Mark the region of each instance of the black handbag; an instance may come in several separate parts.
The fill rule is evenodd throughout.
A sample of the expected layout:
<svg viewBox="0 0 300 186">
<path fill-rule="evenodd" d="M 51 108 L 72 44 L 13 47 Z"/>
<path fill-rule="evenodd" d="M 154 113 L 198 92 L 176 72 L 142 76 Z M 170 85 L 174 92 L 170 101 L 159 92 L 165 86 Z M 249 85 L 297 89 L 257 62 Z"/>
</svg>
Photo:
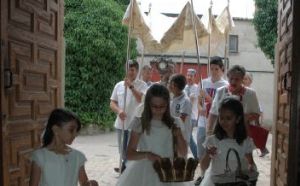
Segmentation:
<svg viewBox="0 0 300 186">
<path fill-rule="evenodd" d="M 212 180 L 215 185 L 216 186 L 256 186 L 257 179 L 259 174 L 256 170 L 251 171 L 247 170 L 241 170 L 241 163 L 240 158 L 238 153 L 235 149 L 231 148 L 227 151 L 226 160 L 226 168 L 223 174 L 218 175 L 214 175 L 212 176 Z M 231 170 L 228 164 L 228 161 L 230 152 L 234 152 L 235 155 L 237 160 L 238 166 L 236 170 L 234 171 Z"/>
</svg>

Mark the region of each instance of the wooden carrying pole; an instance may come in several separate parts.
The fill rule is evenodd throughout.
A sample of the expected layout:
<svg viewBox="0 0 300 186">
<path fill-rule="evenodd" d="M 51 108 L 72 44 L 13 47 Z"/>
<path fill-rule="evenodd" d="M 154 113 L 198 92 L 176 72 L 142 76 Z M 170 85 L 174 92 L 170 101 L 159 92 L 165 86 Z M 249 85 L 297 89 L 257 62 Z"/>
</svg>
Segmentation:
<svg viewBox="0 0 300 186">
<path fill-rule="evenodd" d="M 191 15 L 193 26 L 193 30 L 195 38 L 195 42 L 196 46 L 197 57 L 198 71 L 200 80 L 199 81 L 200 86 L 201 90 L 203 88 L 202 85 L 202 76 L 201 71 L 200 56 L 199 43 L 198 38 L 198 34 L 196 28 L 196 23 L 195 25 L 196 20 L 194 13 L 194 11 L 193 0 L 191 0 Z"/>
<path fill-rule="evenodd" d="M 181 63 L 180 68 L 180 74 L 183 74 L 184 60 L 185 56 L 185 52 L 183 52 L 182 55 Z"/>
<path fill-rule="evenodd" d="M 212 13 L 212 4 L 213 4 L 212 0 L 211 0 L 210 4 L 209 13 L 209 33 L 208 38 L 209 36 L 208 49 L 208 58 L 207 73 L 209 77 L 210 75 L 210 67 L 211 51 L 211 41 L 212 25 L 212 18 L 213 20 Z"/>
<path fill-rule="evenodd" d="M 133 16 L 133 0 L 130 0 L 130 17 L 128 30 L 127 41 L 127 48 L 126 65 L 126 77 L 129 69 L 129 67 L 130 53 L 131 38 L 131 34 L 133 26 L 132 22 Z M 119 147 L 121 149 L 119 161 L 119 173 L 121 176 L 122 168 L 122 162 L 125 151 L 124 153 L 124 145 L 123 147 L 124 139 L 124 135 L 125 131 L 124 124 L 125 126 L 125 121 L 122 121 L 122 126 L 121 141 L 120 146 L 121 144 L 121 148 Z M 127 89 L 124 82 L 125 91 L 124 94 L 124 101 L 123 110 L 126 114 L 126 105 Z M 126 121 L 126 118 L 125 119 Z"/>
<path fill-rule="evenodd" d="M 229 33 L 229 29 L 225 29 L 224 38 L 225 36 L 225 40 L 224 55 L 224 74 L 227 74 L 227 69 L 229 64 L 228 63 L 228 43 Z M 227 7 L 226 7 L 229 14 L 230 14 L 229 8 L 230 0 L 228 0 L 228 2 Z M 228 20 L 230 25 L 228 26 L 232 27 L 231 22 L 231 20 Z M 230 15 L 227 17 L 231 17 Z"/>
</svg>

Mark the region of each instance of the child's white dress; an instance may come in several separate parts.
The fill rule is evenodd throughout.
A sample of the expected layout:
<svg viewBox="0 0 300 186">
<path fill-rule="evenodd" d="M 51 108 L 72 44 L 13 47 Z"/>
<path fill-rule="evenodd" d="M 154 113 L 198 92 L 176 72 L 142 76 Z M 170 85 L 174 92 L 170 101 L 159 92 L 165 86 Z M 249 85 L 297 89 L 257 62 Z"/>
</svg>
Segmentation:
<svg viewBox="0 0 300 186">
<path fill-rule="evenodd" d="M 35 150 L 32 154 L 32 159 L 41 169 L 41 175 L 40 186 L 78 186 L 78 180 L 79 170 L 82 165 L 84 165 L 86 158 L 83 153 L 75 149 L 71 149 L 71 150 L 67 155 L 57 154 L 52 151 L 50 151 L 46 148 L 42 148 Z"/>
<path fill-rule="evenodd" d="M 207 137 L 207 138 L 203 145 L 205 148 L 209 146 L 213 146 L 217 147 L 217 155 L 212 159 L 208 168 L 206 171 L 203 179 L 200 186 L 214 186 L 214 185 L 211 179 L 212 175 L 216 175 L 223 174 L 226 167 L 226 158 L 227 152 L 229 148 L 234 148 L 239 154 L 239 156 L 241 160 L 242 170 L 247 170 L 248 168 L 248 163 L 245 157 L 245 153 L 246 154 L 252 153 L 253 149 L 255 149 L 255 146 L 251 138 L 247 137 L 241 145 L 238 144 L 235 139 L 231 139 L 227 138 L 227 139 L 220 140 L 215 137 L 215 135 L 214 135 Z M 229 158 L 229 166 L 233 172 L 237 167 L 237 162 L 235 154 L 231 151 Z"/>
<path fill-rule="evenodd" d="M 125 170 L 120 177 L 117 183 L 117 186 L 186 186 L 193 185 L 193 182 L 175 183 L 166 183 L 160 182 L 158 175 L 154 169 L 151 161 L 147 159 L 128 161 Z M 152 152 L 161 156 L 162 157 L 166 157 L 173 158 L 173 141 L 171 129 L 170 129 L 159 120 L 151 120 L 151 128 L 149 136 L 145 131 L 140 137 L 138 147 L 138 151 L 147 151 Z M 141 133 L 142 129 L 141 127 L 140 118 L 135 118 L 132 123 L 133 128 L 132 130 L 136 132 Z M 175 120 L 176 125 L 180 126 L 179 118 Z"/>
</svg>

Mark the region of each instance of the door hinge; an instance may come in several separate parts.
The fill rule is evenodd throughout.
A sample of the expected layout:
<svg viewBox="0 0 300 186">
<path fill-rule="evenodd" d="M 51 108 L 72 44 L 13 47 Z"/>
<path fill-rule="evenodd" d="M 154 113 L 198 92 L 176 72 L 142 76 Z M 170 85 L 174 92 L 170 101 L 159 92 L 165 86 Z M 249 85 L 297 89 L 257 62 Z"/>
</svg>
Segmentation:
<svg viewBox="0 0 300 186">
<path fill-rule="evenodd" d="M 0 112 L 1 117 L 1 121 L 2 120 L 6 118 L 6 114 L 2 112 Z"/>
</svg>

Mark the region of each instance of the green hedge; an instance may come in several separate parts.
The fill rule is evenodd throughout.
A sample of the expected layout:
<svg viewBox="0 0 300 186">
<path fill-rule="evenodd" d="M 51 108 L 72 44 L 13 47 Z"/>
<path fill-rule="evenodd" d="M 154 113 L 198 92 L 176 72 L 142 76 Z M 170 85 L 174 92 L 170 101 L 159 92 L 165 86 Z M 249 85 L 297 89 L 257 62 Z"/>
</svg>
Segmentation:
<svg viewBox="0 0 300 186">
<path fill-rule="evenodd" d="M 109 104 L 111 93 L 115 84 L 124 77 L 127 41 L 127 28 L 120 23 L 124 13 L 124 7 L 112 0 L 65 0 L 65 19 L 64 34 L 66 41 L 66 61 L 65 104 L 67 108 L 77 113 L 80 117 L 84 124 L 97 124 L 105 128 L 111 128 L 115 115 L 109 108 Z M 132 48 L 133 56 L 135 56 L 136 51 Z M 131 46 L 135 49 L 135 44 Z"/>
</svg>

